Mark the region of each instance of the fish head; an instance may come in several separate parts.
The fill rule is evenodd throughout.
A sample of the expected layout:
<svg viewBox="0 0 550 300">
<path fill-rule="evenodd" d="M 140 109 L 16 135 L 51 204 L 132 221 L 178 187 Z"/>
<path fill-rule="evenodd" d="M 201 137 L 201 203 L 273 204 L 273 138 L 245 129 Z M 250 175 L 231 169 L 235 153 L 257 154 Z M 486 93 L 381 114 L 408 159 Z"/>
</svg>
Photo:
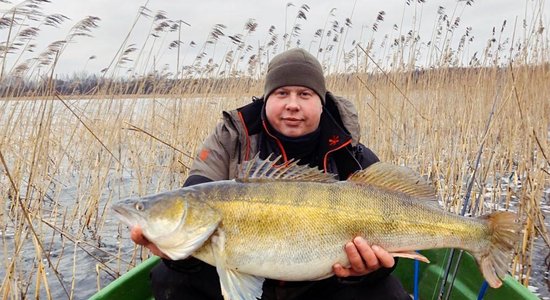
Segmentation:
<svg viewBox="0 0 550 300">
<path fill-rule="evenodd" d="M 185 218 L 187 208 L 187 204 L 185 200 L 173 194 L 159 194 L 143 197 L 133 197 L 125 199 L 113 205 L 112 208 L 122 222 L 131 227 L 139 224 L 147 238 L 152 239 L 159 236 L 172 233 L 177 229 Z"/>
<path fill-rule="evenodd" d="M 221 215 L 209 205 L 200 199 L 196 192 L 191 189 L 184 189 L 142 197 L 134 197 L 123 200 L 113 205 L 112 208 L 122 222 L 131 227 L 138 225 L 142 228 L 143 235 L 151 242 L 155 244 L 163 253 L 174 259 L 182 259 L 190 255 L 204 243 L 216 229 L 221 220 Z"/>
</svg>

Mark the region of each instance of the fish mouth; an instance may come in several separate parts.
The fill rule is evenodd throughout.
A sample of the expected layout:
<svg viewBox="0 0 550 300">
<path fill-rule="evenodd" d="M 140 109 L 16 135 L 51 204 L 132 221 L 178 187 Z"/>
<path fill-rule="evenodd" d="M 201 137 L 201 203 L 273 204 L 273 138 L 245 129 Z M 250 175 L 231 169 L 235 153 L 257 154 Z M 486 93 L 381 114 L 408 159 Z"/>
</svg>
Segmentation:
<svg viewBox="0 0 550 300">
<path fill-rule="evenodd" d="M 112 206 L 112 210 L 113 208 L 114 212 L 120 215 L 124 213 L 126 211 L 122 206 L 115 204 L 113 205 Z"/>
<path fill-rule="evenodd" d="M 130 210 L 126 209 L 123 205 L 118 204 L 114 204 L 113 206 L 112 204 L 112 209 L 115 213 L 118 218 L 125 224 L 130 227 L 132 227 L 138 223 L 137 221 L 140 217 L 139 215 L 134 213 Z"/>
<path fill-rule="evenodd" d="M 115 204 L 110 208 L 119 216 L 124 216 L 129 213 L 127 209 L 126 209 L 121 205 Z"/>
</svg>

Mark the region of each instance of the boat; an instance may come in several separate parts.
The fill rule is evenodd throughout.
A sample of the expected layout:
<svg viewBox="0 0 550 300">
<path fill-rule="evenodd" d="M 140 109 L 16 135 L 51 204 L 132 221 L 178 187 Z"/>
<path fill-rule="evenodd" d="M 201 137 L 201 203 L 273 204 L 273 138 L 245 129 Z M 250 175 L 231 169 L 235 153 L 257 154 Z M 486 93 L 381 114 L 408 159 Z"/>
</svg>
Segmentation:
<svg viewBox="0 0 550 300">
<path fill-rule="evenodd" d="M 468 300 L 473 299 L 496 300 L 506 299 L 511 300 L 520 299 L 535 300 L 540 298 L 508 274 L 501 287 L 496 289 L 488 287 L 481 274 L 473 257 L 466 252 L 450 249 L 433 249 L 419 252 L 430 260 L 429 264 L 421 263 L 408 259 L 400 259 L 398 265 L 392 274 L 398 277 L 413 299 L 439 299 Z M 155 256 L 146 260 L 100 290 L 89 299 L 94 300 L 114 299 L 121 300 L 153 300 L 149 278 L 149 272 L 161 259 Z"/>
</svg>

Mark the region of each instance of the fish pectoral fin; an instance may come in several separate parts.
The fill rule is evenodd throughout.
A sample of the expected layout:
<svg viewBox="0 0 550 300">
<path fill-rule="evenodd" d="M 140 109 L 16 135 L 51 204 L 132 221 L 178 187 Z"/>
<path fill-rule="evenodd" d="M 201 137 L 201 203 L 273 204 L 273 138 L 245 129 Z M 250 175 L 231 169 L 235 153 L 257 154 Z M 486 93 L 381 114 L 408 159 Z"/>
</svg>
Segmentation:
<svg viewBox="0 0 550 300">
<path fill-rule="evenodd" d="M 400 257 L 404 258 L 413 259 L 423 262 L 428 263 L 430 263 L 429 259 L 422 255 L 414 251 L 407 251 L 405 252 L 391 252 L 390 254 L 394 257 Z"/>
<path fill-rule="evenodd" d="M 234 270 L 217 268 L 218 274 L 220 278 L 220 282 L 223 296 L 225 300 L 255 300 L 261 298 L 262 294 L 262 287 L 265 278 L 239 272 Z"/>
<path fill-rule="evenodd" d="M 262 289 L 264 278 L 240 272 L 236 270 L 228 268 L 226 264 L 225 243 L 225 235 L 222 229 L 218 229 L 212 237 L 211 244 L 214 258 L 218 275 L 219 275 L 222 294 L 225 300 L 254 300 L 259 299 L 262 295 Z"/>
</svg>

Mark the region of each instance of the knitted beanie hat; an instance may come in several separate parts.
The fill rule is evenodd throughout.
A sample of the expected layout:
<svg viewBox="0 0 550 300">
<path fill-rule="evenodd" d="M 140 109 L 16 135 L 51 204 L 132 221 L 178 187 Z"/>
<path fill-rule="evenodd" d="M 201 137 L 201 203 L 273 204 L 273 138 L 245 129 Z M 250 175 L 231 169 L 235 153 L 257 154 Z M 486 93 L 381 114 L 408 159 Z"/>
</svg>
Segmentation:
<svg viewBox="0 0 550 300">
<path fill-rule="evenodd" d="M 276 89 L 283 86 L 303 86 L 311 89 L 318 94 L 324 104 L 326 91 L 325 80 L 323 73 L 322 66 L 316 58 L 308 52 L 300 48 L 295 48 L 276 55 L 269 63 L 264 88 L 264 94 L 265 100 Z"/>
</svg>

